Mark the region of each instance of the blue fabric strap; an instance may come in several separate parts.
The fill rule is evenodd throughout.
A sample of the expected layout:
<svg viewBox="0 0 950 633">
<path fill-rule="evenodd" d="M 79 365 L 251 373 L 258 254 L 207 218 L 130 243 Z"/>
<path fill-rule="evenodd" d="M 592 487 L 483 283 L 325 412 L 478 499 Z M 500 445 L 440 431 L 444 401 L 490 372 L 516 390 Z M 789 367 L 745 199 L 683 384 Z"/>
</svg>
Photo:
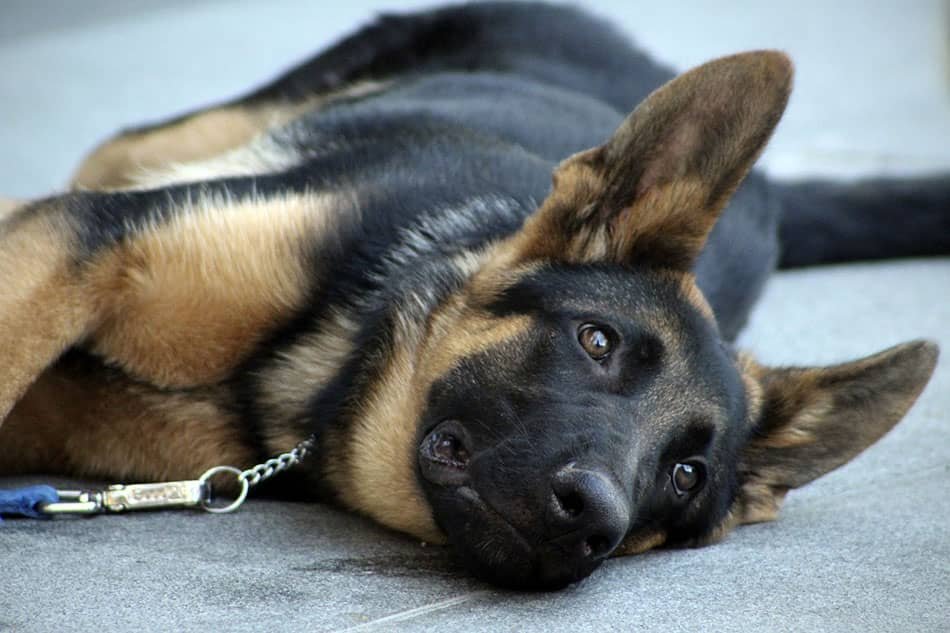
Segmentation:
<svg viewBox="0 0 950 633">
<path fill-rule="evenodd" d="M 20 515 L 35 518 L 45 518 L 47 517 L 38 511 L 37 506 L 42 503 L 53 503 L 58 501 L 59 497 L 55 489 L 46 485 L 38 485 L 12 490 L 0 490 L 0 515 Z"/>
</svg>

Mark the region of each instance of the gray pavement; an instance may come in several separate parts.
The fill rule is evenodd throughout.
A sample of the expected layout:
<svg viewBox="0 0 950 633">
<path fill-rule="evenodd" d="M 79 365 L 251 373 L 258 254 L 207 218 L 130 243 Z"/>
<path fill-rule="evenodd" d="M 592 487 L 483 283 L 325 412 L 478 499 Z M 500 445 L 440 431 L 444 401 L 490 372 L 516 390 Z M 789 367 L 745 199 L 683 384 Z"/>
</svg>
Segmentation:
<svg viewBox="0 0 950 633">
<path fill-rule="evenodd" d="M 0 630 L 33 631 L 491 630 L 534 631 L 950 631 L 950 363 L 945 358 L 924 395 L 904 422 L 856 461 L 790 496 L 778 522 L 742 528 L 718 545 L 698 550 L 664 551 L 609 562 L 586 582 L 558 593 L 533 595 L 499 591 L 464 576 L 441 548 L 427 547 L 347 514 L 322 506 L 253 500 L 235 516 L 172 513 L 49 522 L 9 521 L 0 526 L 0 564 L 8 571 L 0 586 Z M 131 2 L 88 0 L 82 3 L 6 0 L 0 7 L 0 193 L 20 197 L 38 196 L 62 187 L 84 151 L 116 128 L 160 118 L 241 92 L 342 34 L 380 8 L 413 6 L 419 3 L 351 1 L 335 8 L 307 2 Z M 755 47 L 784 48 L 798 63 L 797 87 L 788 114 L 762 164 L 788 178 L 804 174 L 915 173 L 950 169 L 950 104 L 946 5 L 936 2 L 797 2 L 784 8 L 738 0 L 710 3 L 691 0 L 674 3 L 600 2 L 595 5 L 659 57 L 683 68 L 717 55 Z M 774 278 L 742 341 L 763 360 L 772 363 L 827 363 L 853 358 L 910 338 L 932 338 L 950 354 L 950 258 L 847 266 L 784 273 Z M 5 479 L 3 488 L 28 481 Z"/>
</svg>

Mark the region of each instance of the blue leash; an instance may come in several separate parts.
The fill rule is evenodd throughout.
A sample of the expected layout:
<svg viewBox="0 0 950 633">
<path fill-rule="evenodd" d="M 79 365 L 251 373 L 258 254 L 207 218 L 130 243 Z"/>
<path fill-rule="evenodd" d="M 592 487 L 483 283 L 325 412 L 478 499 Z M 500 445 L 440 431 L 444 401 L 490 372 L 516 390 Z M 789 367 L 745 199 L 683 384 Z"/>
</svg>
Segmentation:
<svg viewBox="0 0 950 633">
<path fill-rule="evenodd" d="M 46 485 L 37 485 L 11 490 L 0 490 L 0 515 L 16 515 L 34 518 L 49 518 L 44 514 L 38 508 L 39 504 L 55 503 L 59 501 L 59 495 L 55 489 Z"/>
</svg>

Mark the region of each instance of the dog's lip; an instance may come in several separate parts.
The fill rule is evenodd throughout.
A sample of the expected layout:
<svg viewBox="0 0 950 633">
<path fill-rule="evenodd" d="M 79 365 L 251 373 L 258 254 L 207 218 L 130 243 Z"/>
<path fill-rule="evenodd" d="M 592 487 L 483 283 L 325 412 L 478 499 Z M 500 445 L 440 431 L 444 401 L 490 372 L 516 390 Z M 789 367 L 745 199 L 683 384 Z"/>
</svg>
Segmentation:
<svg viewBox="0 0 950 633">
<path fill-rule="evenodd" d="M 495 519 L 505 526 L 518 546 L 527 553 L 532 553 L 534 549 L 516 527 L 511 524 L 504 516 L 495 509 L 473 488 L 466 485 L 457 488 L 456 492 L 462 499 L 482 512 L 486 515 Z"/>
<path fill-rule="evenodd" d="M 544 546 L 532 547 L 520 531 L 491 506 L 477 491 L 467 485 L 457 489 L 456 493 L 472 506 L 479 510 L 497 525 L 504 525 L 512 539 L 512 549 L 520 549 L 524 556 L 525 567 L 516 574 L 523 577 L 512 585 L 516 588 L 523 588 L 522 582 L 527 581 L 527 585 L 533 588 L 558 589 L 587 577 L 593 570 L 586 570 L 579 573 L 575 570 L 566 576 L 557 571 L 555 576 L 551 576 L 548 566 L 543 559 L 545 553 L 550 554 L 562 551 L 556 543 L 548 542 Z M 513 578 L 509 575 L 504 582 L 510 582 Z M 515 556 L 515 552 L 510 553 Z"/>
</svg>

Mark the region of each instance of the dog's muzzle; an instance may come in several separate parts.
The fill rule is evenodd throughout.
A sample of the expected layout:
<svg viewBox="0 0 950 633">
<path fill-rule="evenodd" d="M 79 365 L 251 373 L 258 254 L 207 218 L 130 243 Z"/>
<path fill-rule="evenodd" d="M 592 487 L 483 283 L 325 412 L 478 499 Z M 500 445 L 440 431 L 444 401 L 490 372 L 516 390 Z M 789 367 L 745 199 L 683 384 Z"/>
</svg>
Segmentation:
<svg viewBox="0 0 950 633">
<path fill-rule="evenodd" d="M 630 524 L 630 503 L 622 489 L 605 470 L 568 463 L 548 475 L 526 477 L 524 481 L 507 481 L 504 486 L 496 486 L 499 465 L 483 453 L 476 453 L 464 426 L 454 419 L 440 424 L 421 441 L 418 452 L 419 469 L 437 521 L 473 572 L 494 583 L 519 589 L 555 589 L 587 577 L 621 542 Z"/>
</svg>

